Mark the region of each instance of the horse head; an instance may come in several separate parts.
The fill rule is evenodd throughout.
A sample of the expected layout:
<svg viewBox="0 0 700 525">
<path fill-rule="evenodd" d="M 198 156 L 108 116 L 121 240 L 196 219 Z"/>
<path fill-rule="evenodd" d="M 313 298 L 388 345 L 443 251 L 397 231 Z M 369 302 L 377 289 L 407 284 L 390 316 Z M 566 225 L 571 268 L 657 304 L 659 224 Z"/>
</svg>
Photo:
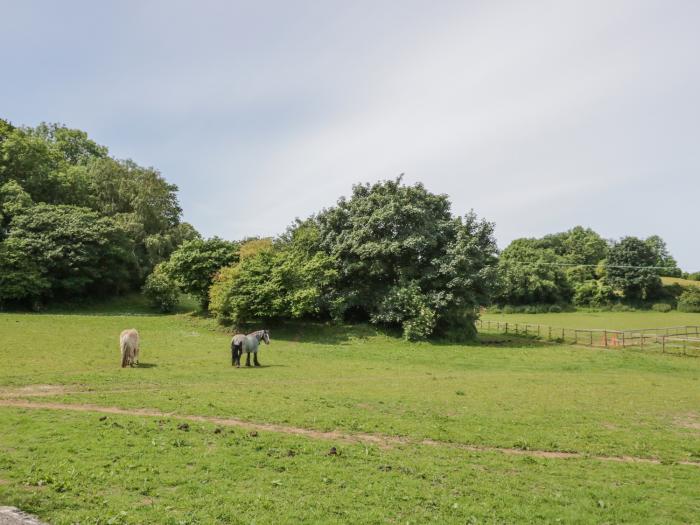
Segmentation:
<svg viewBox="0 0 700 525">
<path fill-rule="evenodd" d="M 261 338 L 265 343 L 269 345 L 270 339 L 268 330 L 263 330 L 262 336 Z"/>
</svg>

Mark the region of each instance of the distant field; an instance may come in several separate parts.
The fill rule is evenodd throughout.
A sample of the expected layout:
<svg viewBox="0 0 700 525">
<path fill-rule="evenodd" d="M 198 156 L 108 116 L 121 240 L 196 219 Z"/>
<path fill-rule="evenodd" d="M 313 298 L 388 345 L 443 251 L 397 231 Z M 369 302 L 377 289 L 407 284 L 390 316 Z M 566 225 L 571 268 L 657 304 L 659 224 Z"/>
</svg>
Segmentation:
<svg viewBox="0 0 700 525">
<path fill-rule="evenodd" d="M 363 326 L 296 325 L 272 328 L 272 345 L 261 350 L 262 369 L 231 368 L 228 336 L 207 321 L 192 316 L 120 315 L 111 310 L 105 314 L 0 314 L 0 418 L 0 504 L 16 505 L 55 523 L 349 523 L 618 522 L 691 523 L 700 515 L 700 466 L 685 463 L 700 463 L 700 360 L 621 350 L 594 350 L 492 336 L 472 345 L 410 344 Z M 607 313 L 603 314 L 550 314 L 545 319 L 617 327 L 654 323 L 700 323 L 700 314 Z M 138 327 L 142 336 L 142 367 L 120 370 L 117 343 L 120 329 Z M 524 315 L 528 323 L 544 316 Z M 116 406 L 122 413 L 105 413 Z"/>
<path fill-rule="evenodd" d="M 685 287 L 700 287 L 700 281 L 691 280 L 679 278 L 669 277 L 661 277 L 663 284 L 667 285 L 674 284 L 678 284 Z"/>
<path fill-rule="evenodd" d="M 663 313 L 648 311 L 626 312 L 594 312 L 579 311 L 553 314 L 484 314 L 481 319 L 486 320 L 517 323 L 539 324 L 562 328 L 593 329 L 626 330 L 693 325 L 700 325 L 700 313 L 687 313 L 674 311 Z"/>
</svg>

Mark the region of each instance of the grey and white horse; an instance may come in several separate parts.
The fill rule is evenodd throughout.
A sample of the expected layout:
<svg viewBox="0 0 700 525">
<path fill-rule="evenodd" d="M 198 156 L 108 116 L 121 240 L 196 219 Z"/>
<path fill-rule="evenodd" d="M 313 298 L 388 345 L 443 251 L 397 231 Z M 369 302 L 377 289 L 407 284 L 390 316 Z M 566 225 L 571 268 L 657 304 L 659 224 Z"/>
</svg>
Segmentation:
<svg viewBox="0 0 700 525">
<path fill-rule="evenodd" d="M 246 366 L 250 367 L 250 354 L 253 353 L 254 361 L 254 366 L 261 366 L 258 360 L 257 355 L 259 344 L 261 340 L 268 344 L 270 340 L 268 330 L 260 330 L 247 335 L 241 334 L 236 334 L 231 341 L 232 361 L 232 366 L 240 367 L 240 360 L 243 352 L 247 352 Z"/>
</svg>

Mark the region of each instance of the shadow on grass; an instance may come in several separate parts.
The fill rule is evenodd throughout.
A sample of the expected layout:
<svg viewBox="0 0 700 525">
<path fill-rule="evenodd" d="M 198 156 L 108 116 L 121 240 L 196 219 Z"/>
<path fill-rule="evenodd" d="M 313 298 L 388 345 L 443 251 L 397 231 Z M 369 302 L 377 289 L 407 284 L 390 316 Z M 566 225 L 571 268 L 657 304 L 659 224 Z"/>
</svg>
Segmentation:
<svg viewBox="0 0 700 525">
<path fill-rule="evenodd" d="M 397 335 L 366 324 L 337 324 L 317 322 L 300 322 L 298 323 L 275 323 L 269 325 L 271 340 L 276 340 L 309 344 L 333 345 L 366 340 L 372 337 L 382 335 L 391 337 Z"/>
<path fill-rule="evenodd" d="M 175 314 L 188 313 L 197 309 L 197 304 L 188 296 L 183 295 L 174 311 L 168 314 L 161 313 L 149 305 L 145 297 L 138 293 L 130 294 L 102 299 L 79 299 L 67 301 L 59 301 L 48 304 L 37 310 L 18 307 L 2 310 L 8 313 L 19 313 L 59 315 L 104 316 L 138 316 L 157 317 Z"/>
<path fill-rule="evenodd" d="M 143 368 L 148 369 L 157 367 L 158 365 L 154 363 L 145 363 L 141 362 L 135 367 L 139 368 Z"/>
</svg>

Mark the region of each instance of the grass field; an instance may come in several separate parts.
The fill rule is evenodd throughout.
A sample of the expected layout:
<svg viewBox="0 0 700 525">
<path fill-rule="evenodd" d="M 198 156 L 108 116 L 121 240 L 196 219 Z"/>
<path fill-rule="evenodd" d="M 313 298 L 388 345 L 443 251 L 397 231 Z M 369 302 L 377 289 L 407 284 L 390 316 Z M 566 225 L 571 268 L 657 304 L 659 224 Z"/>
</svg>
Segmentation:
<svg viewBox="0 0 700 525">
<path fill-rule="evenodd" d="M 662 281 L 664 285 L 678 284 L 684 287 L 700 287 L 700 281 L 679 278 L 671 277 L 661 277 Z"/>
<path fill-rule="evenodd" d="M 481 317 L 486 320 L 505 322 L 539 324 L 562 328 L 589 329 L 631 330 L 649 328 L 657 328 L 692 325 L 693 326 L 700 325 L 700 314 L 674 311 L 663 313 L 651 311 L 617 312 L 598 312 L 579 311 L 575 312 L 536 314 L 486 314 Z"/>
<path fill-rule="evenodd" d="M 700 360 L 627 350 L 593 350 L 492 336 L 472 345 L 409 344 L 366 327 L 286 326 L 272 328 L 272 344 L 261 351 L 262 369 L 231 368 L 227 336 L 206 320 L 191 316 L 120 315 L 120 308 L 102 314 L 92 307 L 89 314 L 0 314 L 0 418 L 0 504 L 15 505 L 55 523 L 358 523 L 609 522 L 691 523 L 700 515 Z M 117 334 L 125 327 L 138 327 L 142 337 L 142 366 L 132 369 L 118 369 Z M 687 322 L 677 314 L 607 313 L 601 319 L 616 329 L 620 323 Z M 551 318 L 573 320 L 572 314 L 555 314 Z"/>
</svg>

